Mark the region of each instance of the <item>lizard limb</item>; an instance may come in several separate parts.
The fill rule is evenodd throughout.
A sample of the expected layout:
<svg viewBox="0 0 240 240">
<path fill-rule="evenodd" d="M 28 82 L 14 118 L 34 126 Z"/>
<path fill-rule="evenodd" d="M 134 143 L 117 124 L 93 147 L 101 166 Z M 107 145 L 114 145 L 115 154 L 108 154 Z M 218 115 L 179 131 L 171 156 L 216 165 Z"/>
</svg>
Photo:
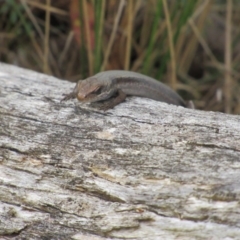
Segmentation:
<svg viewBox="0 0 240 240">
<path fill-rule="evenodd" d="M 94 102 L 90 105 L 93 107 L 95 107 L 105 111 L 109 109 L 113 108 L 120 103 L 124 101 L 125 101 L 127 95 L 121 90 L 118 90 L 117 93 L 117 95 L 111 98 L 109 98 L 103 102 Z"/>
</svg>

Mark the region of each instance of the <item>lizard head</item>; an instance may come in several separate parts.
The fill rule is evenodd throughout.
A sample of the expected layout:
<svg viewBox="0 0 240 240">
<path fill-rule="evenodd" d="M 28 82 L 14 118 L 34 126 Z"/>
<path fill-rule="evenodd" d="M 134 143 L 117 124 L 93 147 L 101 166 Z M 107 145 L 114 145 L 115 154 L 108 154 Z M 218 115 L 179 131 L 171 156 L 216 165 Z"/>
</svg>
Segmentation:
<svg viewBox="0 0 240 240">
<path fill-rule="evenodd" d="M 91 101 L 91 99 L 95 96 L 99 94 L 99 90 L 100 91 L 102 86 L 96 78 L 89 78 L 85 80 L 83 80 L 78 82 L 77 91 L 77 97 L 79 101 Z"/>
</svg>

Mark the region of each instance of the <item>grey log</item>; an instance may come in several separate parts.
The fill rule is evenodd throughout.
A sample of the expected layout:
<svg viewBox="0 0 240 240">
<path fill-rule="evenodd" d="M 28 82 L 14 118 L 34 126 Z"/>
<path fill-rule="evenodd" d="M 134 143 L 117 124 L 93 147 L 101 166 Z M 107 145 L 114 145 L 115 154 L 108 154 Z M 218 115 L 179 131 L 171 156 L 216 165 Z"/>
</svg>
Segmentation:
<svg viewBox="0 0 240 240">
<path fill-rule="evenodd" d="M 73 100 L 61 103 L 62 95 L 69 92 L 75 84 L 31 71 L 0 63 L 0 236 L 7 238 L 13 236 L 17 239 L 172 239 L 240 239 L 240 116 L 194 110 L 167 104 L 148 99 L 133 97 L 111 110 L 103 112 Z"/>
</svg>

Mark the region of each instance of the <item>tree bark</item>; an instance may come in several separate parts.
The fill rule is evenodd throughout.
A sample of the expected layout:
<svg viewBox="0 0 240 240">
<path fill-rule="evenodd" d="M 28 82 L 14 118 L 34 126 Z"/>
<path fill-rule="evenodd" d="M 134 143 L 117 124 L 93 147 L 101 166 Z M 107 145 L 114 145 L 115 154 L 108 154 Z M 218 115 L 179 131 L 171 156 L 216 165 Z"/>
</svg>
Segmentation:
<svg viewBox="0 0 240 240">
<path fill-rule="evenodd" d="M 207 112 L 183 108 L 147 99 L 134 97 L 106 112 L 94 109 L 85 104 L 73 100 L 61 103 L 62 95 L 70 92 L 75 84 L 31 71 L 0 63 L 0 235 L 4 239 L 67 239 L 219 239 L 240 239 L 240 117 L 214 112 Z"/>
</svg>

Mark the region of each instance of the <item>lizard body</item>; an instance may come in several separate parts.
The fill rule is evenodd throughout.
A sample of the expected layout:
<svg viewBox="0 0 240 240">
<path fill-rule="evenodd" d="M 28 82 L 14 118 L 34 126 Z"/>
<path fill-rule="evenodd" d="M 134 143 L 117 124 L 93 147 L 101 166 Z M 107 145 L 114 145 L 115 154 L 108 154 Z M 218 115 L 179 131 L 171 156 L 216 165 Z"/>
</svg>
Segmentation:
<svg viewBox="0 0 240 240">
<path fill-rule="evenodd" d="M 84 80 L 79 80 L 74 89 L 71 93 L 66 95 L 62 100 L 66 100 L 77 97 L 79 101 L 92 102 L 100 102 L 105 101 L 105 110 L 113 107 L 125 100 L 127 95 L 132 96 L 138 96 L 152 99 L 180 106 L 187 107 L 187 106 L 183 99 L 179 95 L 166 85 L 152 78 L 142 74 L 134 72 L 121 70 L 111 70 L 109 71 L 101 72 Z"/>
</svg>

